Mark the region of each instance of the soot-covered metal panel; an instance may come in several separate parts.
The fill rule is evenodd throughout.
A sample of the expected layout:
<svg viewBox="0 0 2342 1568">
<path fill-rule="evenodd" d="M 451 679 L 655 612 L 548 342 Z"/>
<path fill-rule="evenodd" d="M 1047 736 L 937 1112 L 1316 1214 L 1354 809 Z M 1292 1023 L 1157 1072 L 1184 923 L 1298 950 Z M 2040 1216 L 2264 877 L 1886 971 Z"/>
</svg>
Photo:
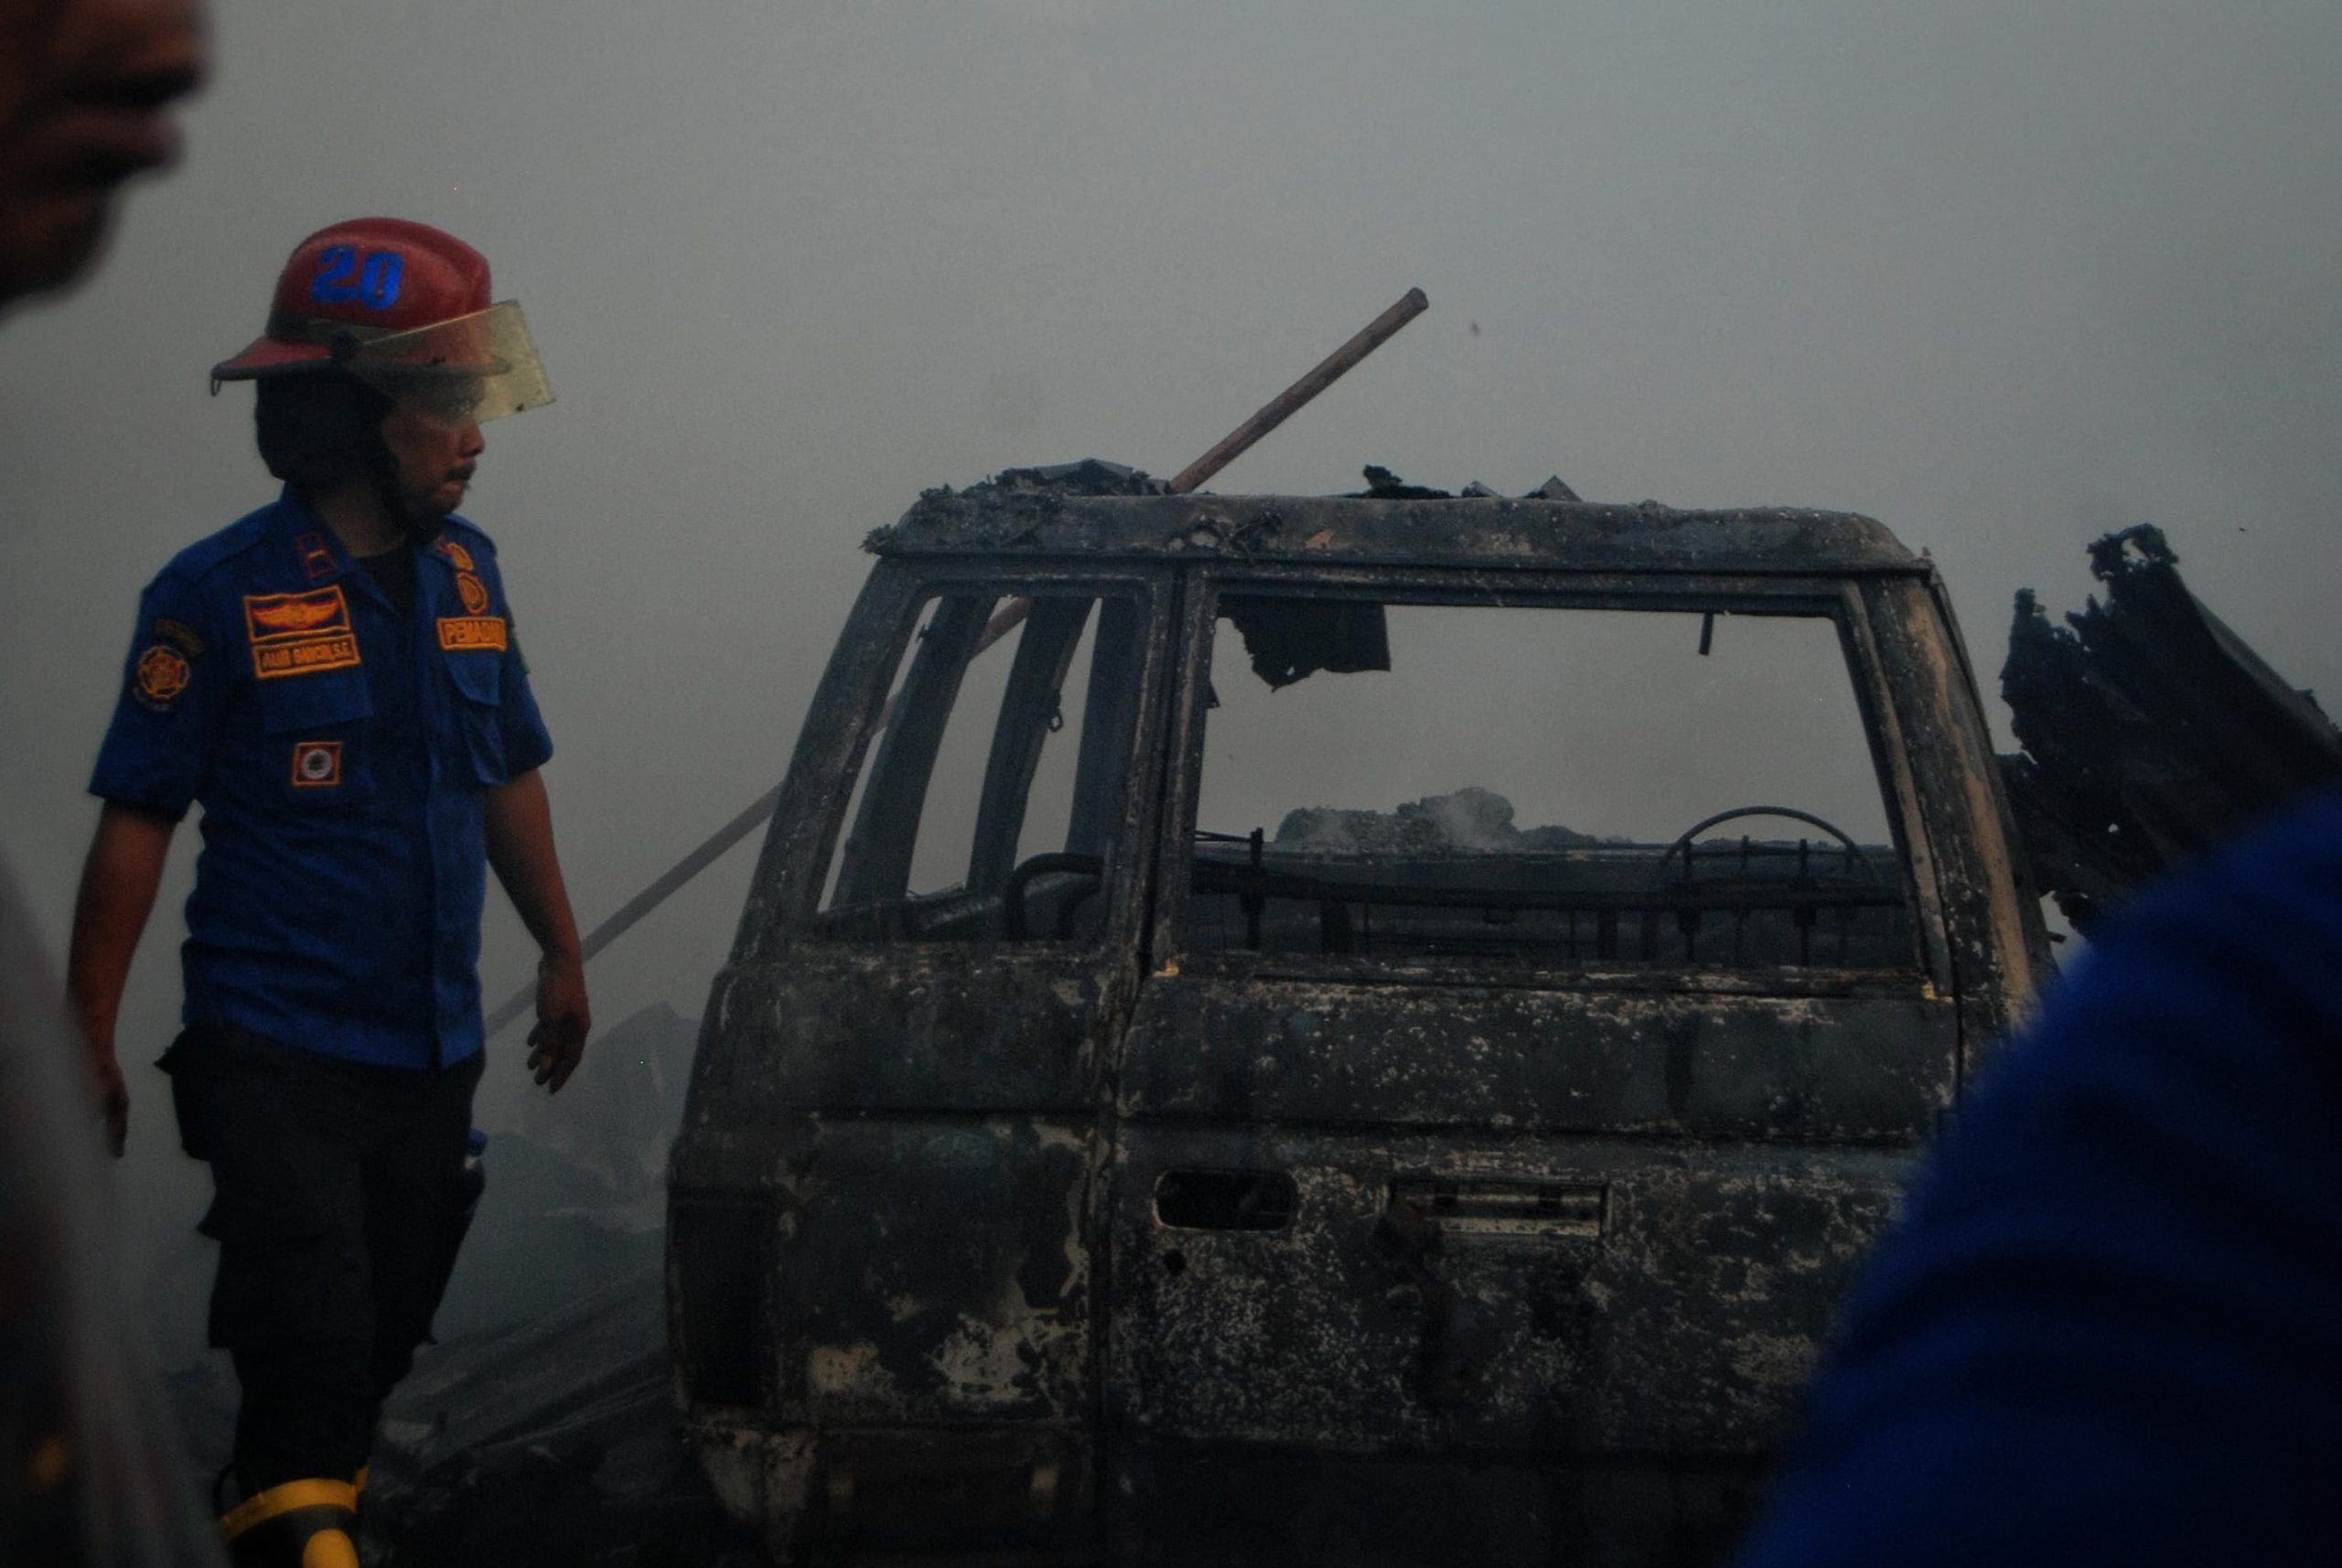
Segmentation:
<svg viewBox="0 0 2342 1568">
<path fill-rule="evenodd" d="M 1112 1412 L 1140 1437 L 1282 1444 L 1359 1453 L 1404 1448 L 1754 1456 L 1771 1442 L 1867 1249 L 1893 1213 L 1905 1155 L 1889 1152 L 1768 1150 L 1638 1141 L 1399 1135 L 1152 1124 L 1127 1125 L 1118 1153 L 1110 1246 L 1117 1266 L 1106 1386 Z M 1287 1172 L 1299 1196 L 1290 1224 L 1273 1232 L 1168 1226 L 1150 1198 L 1165 1172 L 1198 1167 Z M 1392 1202 L 1394 1185 L 1434 1178 L 1460 1193 L 1542 1183 L 1558 1195 L 1589 1195 L 1595 1218 L 1544 1230 L 1449 1223 L 1438 1208 Z"/>
<path fill-rule="evenodd" d="M 737 1047 L 701 1056 L 692 1112 L 729 1122 L 760 1123 L 819 1107 L 876 1111 L 1087 1110 L 1091 1019 L 1099 1000 L 1100 965 L 1089 954 L 1020 952 L 1012 963 L 984 947 L 934 944 L 915 953 L 822 945 L 798 946 L 779 960 L 736 966 L 725 972 L 711 1000 L 711 1026 Z"/>
<path fill-rule="evenodd" d="M 1953 1091 L 1958 1021 L 1949 1002 L 1924 998 L 1915 979 L 1898 994 L 1704 997 L 1659 992 L 1574 991 L 1319 983 L 1181 976 L 1150 983 L 1129 1031 L 1121 1097 L 1125 1114 L 1358 1125 L 1482 1126 L 1526 1130 L 1677 1132 L 1710 1136 L 1903 1144 L 1924 1136 Z"/>
<path fill-rule="evenodd" d="M 779 1333 L 779 1419 L 855 1427 L 1076 1417 L 1088 1391 L 1090 1268 L 1080 1234 L 1090 1162 L 1089 1133 L 1079 1125 L 1028 1118 L 808 1122 L 775 1133 L 786 1172 L 774 1192 L 788 1262 L 772 1283 Z"/>
<path fill-rule="evenodd" d="M 880 554 L 1069 554 L 1499 566 L 1600 572 L 1720 572 L 1760 574 L 1924 573 L 1928 568 L 1875 521 L 1853 514 L 1789 509 L 1679 510 L 1652 503 L 1621 506 L 1542 499 L 1380 499 L 1341 497 L 1215 496 L 1081 497 L 1044 489 L 929 490 L 898 522 L 872 535 L 868 546 Z"/>
</svg>

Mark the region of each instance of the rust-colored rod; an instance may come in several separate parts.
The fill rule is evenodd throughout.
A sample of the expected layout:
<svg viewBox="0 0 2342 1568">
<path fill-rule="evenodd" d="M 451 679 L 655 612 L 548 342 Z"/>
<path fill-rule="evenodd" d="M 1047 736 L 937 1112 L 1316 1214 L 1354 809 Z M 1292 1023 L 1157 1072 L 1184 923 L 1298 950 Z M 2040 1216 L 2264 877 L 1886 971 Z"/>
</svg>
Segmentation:
<svg viewBox="0 0 2342 1568">
<path fill-rule="evenodd" d="M 1362 360 L 1429 307 L 1427 296 L 1420 287 L 1413 288 L 1376 319 L 1252 416 L 1170 481 L 1170 493 L 1182 495 L 1198 488 Z"/>
</svg>

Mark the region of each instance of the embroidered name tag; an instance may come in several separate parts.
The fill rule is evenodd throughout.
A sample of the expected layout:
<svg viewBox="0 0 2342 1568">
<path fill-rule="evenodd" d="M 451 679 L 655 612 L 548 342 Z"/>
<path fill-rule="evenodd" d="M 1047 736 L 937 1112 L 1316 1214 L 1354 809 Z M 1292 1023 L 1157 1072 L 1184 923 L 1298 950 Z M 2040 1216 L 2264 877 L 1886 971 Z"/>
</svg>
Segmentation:
<svg viewBox="0 0 2342 1568">
<path fill-rule="evenodd" d="M 507 623 L 503 617 L 470 616 L 455 618 L 441 618 L 436 621 L 440 647 L 446 650 L 484 650 L 503 651 L 508 646 Z"/>
<path fill-rule="evenodd" d="M 244 596 L 243 605 L 256 677 L 263 680 L 359 665 L 361 660 L 342 588 L 338 585 L 306 593 Z"/>
</svg>

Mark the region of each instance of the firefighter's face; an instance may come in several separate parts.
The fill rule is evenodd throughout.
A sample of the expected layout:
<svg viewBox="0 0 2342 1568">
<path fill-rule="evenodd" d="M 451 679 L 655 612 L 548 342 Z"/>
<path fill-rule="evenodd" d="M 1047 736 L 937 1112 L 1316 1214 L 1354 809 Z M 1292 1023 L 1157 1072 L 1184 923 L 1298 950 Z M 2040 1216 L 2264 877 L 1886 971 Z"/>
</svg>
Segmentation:
<svg viewBox="0 0 2342 1568">
<path fill-rule="evenodd" d="M 207 63 L 201 0 L 0 0 L 0 306 L 23 294 L 70 283 L 92 258 L 105 232 L 118 187 L 134 174 L 168 163 L 177 153 L 177 136 L 167 111 L 199 82 Z"/>
<path fill-rule="evenodd" d="M 486 444 L 477 423 L 454 424 L 403 400 L 384 420 L 381 428 L 383 442 L 395 462 L 402 505 L 407 525 L 430 528 L 459 507 Z"/>
</svg>

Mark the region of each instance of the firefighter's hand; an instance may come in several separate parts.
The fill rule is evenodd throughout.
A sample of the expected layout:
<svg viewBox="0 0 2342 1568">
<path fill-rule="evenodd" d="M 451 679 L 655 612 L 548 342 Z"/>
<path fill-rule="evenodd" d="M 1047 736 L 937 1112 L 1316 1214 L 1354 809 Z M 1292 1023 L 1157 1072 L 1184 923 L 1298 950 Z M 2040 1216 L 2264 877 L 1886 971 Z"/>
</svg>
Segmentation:
<svg viewBox="0 0 2342 1568">
<path fill-rule="evenodd" d="M 526 1061 L 536 1083 L 557 1094 L 579 1064 L 591 1025 L 582 960 L 574 955 L 547 956 L 540 961 L 537 996 L 538 1021 L 529 1036 L 530 1054 Z"/>
<path fill-rule="evenodd" d="M 122 1157 L 125 1148 L 129 1110 L 129 1094 L 116 1057 L 111 1048 L 91 1048 L 90 1058 L 92 1094 L 105 1122 L 108 1146 L 113 1156 Z"/>
</svg>

